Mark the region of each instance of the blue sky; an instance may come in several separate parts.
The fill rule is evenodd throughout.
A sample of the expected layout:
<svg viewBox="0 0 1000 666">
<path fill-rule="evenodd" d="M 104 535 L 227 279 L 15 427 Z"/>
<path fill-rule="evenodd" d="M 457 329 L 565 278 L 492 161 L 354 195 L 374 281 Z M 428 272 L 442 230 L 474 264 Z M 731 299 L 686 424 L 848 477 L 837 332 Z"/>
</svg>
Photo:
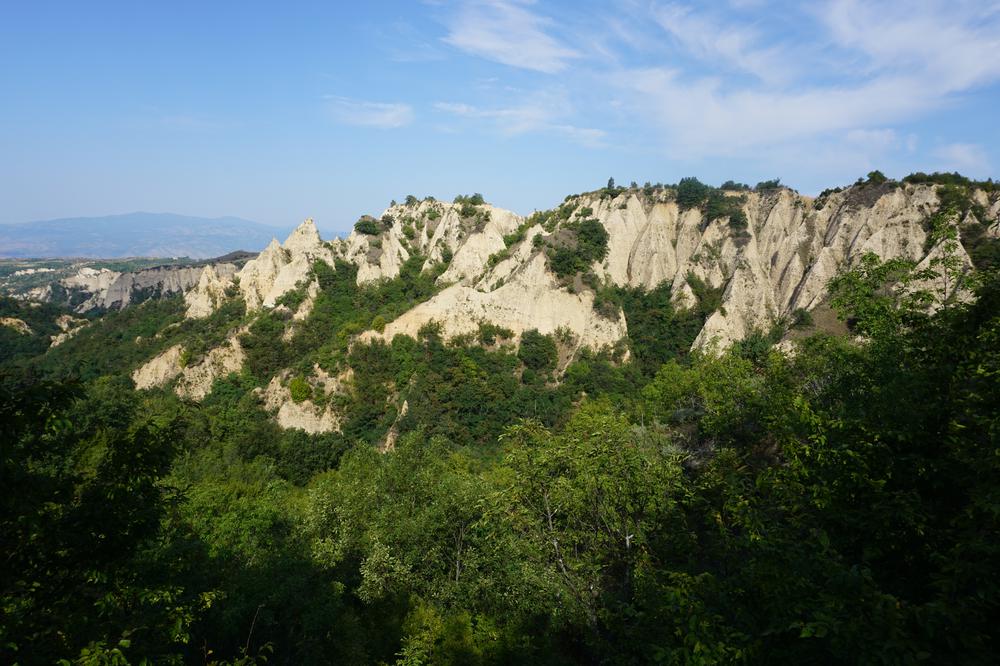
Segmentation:
<svg viewBox="0 0 1000 666">
<path fill-rule="evenodd" d="M 567 194 L 602 186 L 607 179 L 672 182 L 691 174 L 714 184 L 731 178 L 752 183 L 775 177 L 807 194 L 850 181 L 876 167 L 897 178 L 913 170 L 957 170 L 978 178 L 1000 175 L 1000 2 L 891 2 L 836 0 L 802 3 L 744 0 L 693 3 L 620 0 L 615 2 L 499 0 L 402 2 L 35 2 L 3 3 L 0 23 L 0 222 L 145 210 L 209 216 L 236 215 L 285 227 L 311 215 L 327 235 L 349 229 L 354 220 L 410 193 L 450 199 L 457 193 L 480 191 L 493 203 L 523 213 L 555 205 Z"/>
</svg>

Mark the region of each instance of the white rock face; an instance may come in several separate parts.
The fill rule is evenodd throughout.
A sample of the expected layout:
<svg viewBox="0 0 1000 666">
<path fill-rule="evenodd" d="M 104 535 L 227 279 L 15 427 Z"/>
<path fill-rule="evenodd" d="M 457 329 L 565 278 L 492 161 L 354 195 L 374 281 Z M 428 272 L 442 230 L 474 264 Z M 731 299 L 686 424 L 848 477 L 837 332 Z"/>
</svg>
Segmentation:
<svg viewBox="0 0 1000 666">
<path fill-rule="evenodd" d="M 339 419 L 329 406 L 321 411 L 312 401 L 307 400 L 297 403 L 292 400 L 289 389 L 283 385 L 283 375 L 273 377 L 263 392 L 264 405 L 267 410 L 273 413 L 279 426 L 285 429 L 299 429 L 311 434 L 339 431 Z"/>
<path fill-rule="evenodd" d="M 380 337 L 390 341 L 397 333 L 416 337 L 420 328 L 430 322 L 442 324 L 442 334 L 447 337 L 476 332 L 480 322 L 494 322 L 510 329 L 519 337 L 526 330 L 535 329 L 544 334 L 552 334 L 563 326 L 576 334 L 579 345 L 595 349 L 614 344 L 626 335 L 625 317 L 620 314 L 613 320 L 602 318 L 593 308 L 593 294 L 589 292 L 574 294 L 558 286 L 548 269 L 544 255 L 536 253 L 528 263 L 516 266 L 510 273 L 500 276 L 494 270 L 474 287 L 459 283 L 448 287 L 429 300 L 415 307 L 386 326 Z M 492 288 L 487 283 L 505 278 L 502 285 Z M 378 333 L 368 332 L 367 337 L 377 337 Z"/>
<path fill-rule="evenodd" d="M 225 292 L 232 283 L 232 279 L 236 272 L 236 267 L 231 264 L 205 266 L 200 275 L 198 282 L 194 288 L 185 293 L 185 301 L 187 305 L 186 316 L 190 318 L 203 318 L 212 314 L 226 298 Z"/>
<path fill-rule="evenodd" d="M 903 257 L 925 268 L 940 261 L 942 245 L 927 252 L 926 220 L 940 204 L 935 185 L 890 185 L 854 187 L 826 196 L 818 206 L 811 198 L 783 189 L 767 193 L 731 192 L 747 221 L 745 229 L 731 228 L 728 218 L 706 220 L 701 209 L 682 210 L 662 192 L 649 197 L 633 190 L 603 200 L 598 193 L 570 199 L 571 220 L 596 218 L 608 232 L 608 256 L 592 271 L 614 285 L 651 289 L 666 282 L 678 304 L 695 305 L 691 277 L 722 291 L 722 306 L 709 316 L 693 347 L 722 349 L 755 329 L 766 330 L 779 317 L 791 315 L 797 308 L 813 309 L 825 301 L 828 281 L 870 251 L 885 259 Z M 536 225 L 525 229 L 523 217 L 486 204 L 473 207 L 430 201 L 388 207 L 381 219 L 369 219 L 376 234 L 353 233 L 344 240 L 324 244 L 311 220 L 306 220 L 281 245 L 275 240 L 235 276 L 249 310 L 273 307 L 280 297 L 307 279 L 313 262 L 342 259 L 358 266 L 357 283 L 397 277 L 403 264 L 415 254 L 425 258 L 424 269 L 448 258 L 448 267 L 440 277 L 441 291 L 386 325 L 383 332 L 365 331 L 361 339 L 415 336 L 426 323 L 439 323 L 446 338 L 475 332 L 483 321 L 510 328 L 518 337 L 531 328 L 550 335 L 562 329 L 572 332 L 577 348 L 612 346 L 627 335 L 627 323 L 621 311 L 608 318 L 594 311 L 594 291 L 578 283 L 570 287 L 556 280 L 535 238 L 561 232 Z M 177 393 L 201 400 L 217 377 L 240 369 L 244 356 L 236 334 L 194 367 L 180 368 L 180 348 L 171 348 L 136 371 L 134 378 L 140 388 L 177 380 Z M 339 426 L 331 410 L 287 400 L 280 383 L 267 394 L 279 423 L 313 432 L 327 432 Z M 235 279 L 217 266 L 201 269 L 196 287 L 186 295 L 189 317 L 206 316 L 219 306 Z M 1000 197 L 977 191 L 973 196 L 990 234 L 1000 234 Z M 310 313 L 320 288 L 313 280 L 304 301 L 290 317 L 286 340 Z M 78 278 L 106 294 L 112 294 L 117 274 L 89 269 Z M 970 259 L 960 244 L 954 253 L 956 276 L 971 269 Z M 920 285 L 953 297 L 957 278 L 950 283 Z M 525 238 L 507 249 L 503 238 L 521 227 Z M 503 260 L 489 260 L 502 251 Z M 318 381 L 329 392 L 331 383 Z"/>
<path fill-rule="evenodd" d="M 182 367 L 181 362 L 183 351 L 182 345 L 174 345 L 144 364 L 133 372 L 132 379 L 137 389 L 146 389 L 164 386 L 176 378 L 177 382 L 175 392 L 181 397 L 198 401 L 208 395 L 215 380 L 241 370 L 245 357 L 243 350 L 239 342 L 239 336 L 246 331 L 242 329 L 230 336 L 224 344 L 209 351 L 201 361 L 191 366 Z"/>
<path fill-rule="evenodd" d="M 729 196 L 746 198 L 739 206 L 748 220 L 746 231 L 731 229 L 727 219 L 705 220 L 701 209 L 680 210 L 676 203 L 627 191 L 612 199 L 588 194 L 571 201 L 576 210 L 571 219 L 596 218 L 609 233 L 607 258 L 594 272 L 616 285 L 650 289 L 668 282 L 676 302 L 690 306 L 696 301 L 688 276 L 694 276 L 710 287 L 723 289 L 722 306 L 710 316 L 694 345 L 698 349 L 714 344 L 721 349 L 756 329 L 766 330 L 777 318 L 790 315 L 797 308 L 812 309 L 824 300 L 828 281 L 869 251 L 885 259 L 899 257 L 921 262 L 927 237 L 922 223 L 939 205 L 935 185 L 890 185 L 855 187 L 828 196 L 817 209 L 812 198 L 783 189 L 767 193 L 731 192 Z M 474 331 L 481 320 L 492 321 L 520 333 L 531 327 L 547 333 L 562 325 L 576 333 L 581 345 L 598 346 L 613 343 L 626 334 L 624 318 L 613 322 L 594 316 L 589 291 L 574 295 L 554 281 L 531 241 L 535 235 L 546 233 L 538 226 L 526 231 L 526 240 L 508 249 L 509 258 L 489 268 L 488 257 L 504 249 L 503 236 L 515 230 L 524 218 L 490 206 L 478 207 L 489 216 L 474 222 L 460 217 L 460 206 L 433 201 L 386 209 L 394 224 L 376 237 L 355 232 L 346 240 L 345 258 L 359 265 L 358 282 L 398 275 L 399 266 L 415 251 L 429 257 L 428 264 L 440 259 L 446 246 L 454 253 L 451 263 L 439 281 L 453 285 L 388 325 L 382 337 L 403 333 L 411 335 L 430 320 L 441 323 L 447 336 Z M 1000 201 L 978 192 L 974 195 L 990 216 L 1000 215 Z"/>
<path fill-rule="evenodd" d="M 516 230 L 524 219 L 509 211 L 485 204 L 474 207 L 475 215 L 462 217 L 462 205 L 432 201 L 422 201 L 416 204 L 390 206 L 376 222 L 381 226 L 381 220 L 387 216 L 393 220 L 392 225 L 376 236 L 353 231 L 346 240 L 342 251 L 344 259 L 359 266 L 357 282 L 361 284 L 398 276 L 401 267 L 407 259 L 416 254 L 426 257 L 424 268 L 428 268 L 442 259 L 448 249 L 453 255 L 447 270 L 438 278 L 442 283 L 461 282 L 470 283 L 485 270 L 489 256 L 504 249 L 503 236 Z"/>
<path fill-rule="evenodd" d="M 122 273 L 107 269 L 81 268 L 77 274 L 60 280 L 59 284 L 70 293 L 82 293 L 86 298 L 73 308 L 78 312 L 83 313 L 97 309 L 121 309 L 131 304 L 141 295 L 153 293 L 159 296 L 184 293 L 197 284 L 203 271 L 201 267 L 183 266 L 165 266 Z M 219 275 L 233 275 L 236 267 L 231 264 L 216 264 L 215 269 Z M 52 300 L 53 293 L 50 286 L 44 293 L 31 294 L 40 300 Z"/>
<path fill-rule="evenodd" d="M 335 255 L 330 246 L 322 241 L 313 220 L 309 218 L 297 227 L 282 244 L 275 239 L 255 258 L 250 260 L 234 275 L 225 275 L 203 272 L 196 287 L 186 294 L 185 299 L 188 305 L 187 314 L 189 318 L 205 317 L 214 312 L 225 299 L 227 289 L 236 284 L 250 311 L 274 307 L 278 299 L 308 278 L 313 264 L 317 259 L 334 267 Z"/>
<path fill-rule="evenodd" d="M 727 220 L 705 220 L 700 209 L 679 211 L 675 203 L 651 203 L 630 191 L 610 200 L 583 196 L 577 206 L 590 208 L 609 233 L 609 254 L 600 271 L 615 284 L 650 289 L 665 281 L 671 284 L 675 300 L 693 302 L 693 295 L 687 283 L 687 275 L 694 275 L 712 287 L 724 287 L 722 307 L 709 318 L 694 345 L 701 348 L 714 341 L 722 348 L 757 328 L 765 329 L 778 317 L 791 314 L 796 308 L 813 308 L 825 297 L 828 280 L 870 250 L 883 258 L 902 257 L 915 261 L 922 259 L 926 235 L 921 223 L 938 204 L 934 186 L 908 186 L 865 189 L 852 188 L 828 197 L 820 209 L 814 209 L 813 199 L 785 190 L 762 194 L 748 193 L 741 207 L 749 222 L 745 239 L 729 227 Z"/>
<path fill-rule="evenodd" d="M 56 325 L 60 328 L 61 332 L 52 336 L 50 346 L 55 347 L 70 339 L 86 326 L 88 322 L 86 319 L 75 318 L 69 315 L 59 315 L 55 321 Z"/>
<path fill-rule="evenodd" d="M 195 365 L 184 368 L 174 391 L 181 397 L 199 401 L 209 394 L 215 380 L 241 370 L 245 359 L 245 355 L 239 341 L 241 331 L 228 338 L 225 344 L 208 352 L 203 360 Z"/>
<path fill-rule="evenodd" d="M 31 335 L 33 332 L 29 325 L 21 319 L 12 317 L 0 317 L 0 326 L 8 327 L 23 335 Z"/>
<path fill-rule="evenodd" d="M 245 299 L 248 310 L 253 311 L 265 307 L 273 307 L 278 299 L 308 277 L 313 261 L 320 260 L 334 266 L 334 253 L 321 239 L 313 221 L 310 217 L 297 227 L 282 245 L 275 239 L 254 259 L 248 261 L 236 276 L 239 282 L 239 290 Z M 206 303 L 212 299 L 212 293 L 218 293 L 220 285 L 206 285 L 204 292 L 199 288 L 191 301 Z M 206 308 L 202 307 L 195 312 L 204 312 Z M 228 283 L 221 285 L 224 290 Z M 213 309 L 219 305 L 215 302 Z"/>
<path fill-rule="evenodd" d="M 146 389 L 163 386 L 179 375 L 182 370 L 180 361 L 183 350 L 182 345 L 174 345 L 138 368 L 132 374 L 133 381 L 137 389 Z"/>
</svg>

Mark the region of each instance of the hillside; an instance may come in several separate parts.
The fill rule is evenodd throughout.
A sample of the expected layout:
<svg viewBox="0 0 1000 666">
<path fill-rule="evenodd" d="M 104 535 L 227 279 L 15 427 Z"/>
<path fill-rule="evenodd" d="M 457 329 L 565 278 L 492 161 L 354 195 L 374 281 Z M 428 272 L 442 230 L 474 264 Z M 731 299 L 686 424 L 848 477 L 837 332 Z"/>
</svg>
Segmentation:
<svg viewBox="0 0 1000 666">
<path fill-rule="evenodd" d="M 12 602 L 0 608 L 0 656 L 13 664 L 99 657 L 114 663 L 459 664 L 991 662 L 996 654 L 998 431 L 1000 405 L 1000 189 L 946 173 L 889 181 L 871 177 L 809 198 L 774 183 L 709 187 L 695 181 L 571 194 L 555 208 L 523 217 L 469 194 L 449 203 L 415 197 L 358 220 L 350 237 L 325 241 L 309 219 L 258 254 L 168 265 L 8 266 L 26 290 L 0 300 L 0 432 L 6 444 L 0 527 L 7 549 L 0 590 Z M 80 281 L 76 302 L 50 295 Z"/>
<path fill-rule="evenodd" d="M 136 212 L 127 214 L 98 217 L 69 218 L 0 225 L 0 257 L 17 258 L 62 258 L 69 257 L 92 258 L 148 257 L 206 259 L 238 249 L 256 251 L 264 247 L 274 235 L 285 231 L 236 217 L 206 218 L 163 213 Z"/>
</svg>

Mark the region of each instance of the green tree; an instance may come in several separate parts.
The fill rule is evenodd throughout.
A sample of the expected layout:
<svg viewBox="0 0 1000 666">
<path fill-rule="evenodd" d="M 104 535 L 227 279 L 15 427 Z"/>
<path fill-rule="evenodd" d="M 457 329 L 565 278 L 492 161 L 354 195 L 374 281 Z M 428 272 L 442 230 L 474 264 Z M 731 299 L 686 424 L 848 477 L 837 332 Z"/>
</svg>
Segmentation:
<svg viewBox="0 0 1000 666">
<path fill-rule="evenodd" d="M 535 328 L 522 333 L 518 354 L 518 358 L 523 362 L 526 367 L 534 371 L 543 372 L 554 369 L 558 358 L 558 350 L 554 339 L 550 336 L 542 335 Z"/>
</svg>

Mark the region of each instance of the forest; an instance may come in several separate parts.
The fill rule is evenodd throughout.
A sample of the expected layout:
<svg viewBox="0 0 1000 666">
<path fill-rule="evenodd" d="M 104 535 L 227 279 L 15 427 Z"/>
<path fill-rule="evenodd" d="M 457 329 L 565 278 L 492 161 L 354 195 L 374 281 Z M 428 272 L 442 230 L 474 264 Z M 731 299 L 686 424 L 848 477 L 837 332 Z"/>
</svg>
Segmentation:
<svg viewBox="0 0 1000 666">
<path fill-rule="evenodd" d="M 433 291 L 436 274 L 410 262 L 395 280 L 358 288 L 350 265 L 313 269 L 321 288 L 313 314 L 289 341 L 282 339 L 278 312 L 250 319 L 237 299 L 203 322 L 185 321 L 181 298 L 155 300 L 94 319 L 86 329 L 55 349 L 5 345 L 0 360 L 0 432 L 3 492 L 0 496 L 0 662 L 15 664 L 550 664 L 995 663 L 1000 582 L 1000 275 L 987 269 L 973 274 L 973 298 L 937 304 L 923 293 L 895 288 L 914 279 L 913 265 L 869 256 L 830 283 L 831 302 L 851 335 L 828 335 L 801 321 L 754 333 L 721 355 L 687 351 L 719 295 L 693 280 L 699 306 L 677 310 L 668 287 L 605 293 L 625 310 L 629 349 L 592 350 L 564 360 L 559 339 L 530 331 L 515 348 L 501 322 L 481 326 L 478 335 L 444 340 L 434 325 L 388 342 L 359 342 L 355 334 L 394 317 Z M 247 361 L 242 372 L 218 380 L 201 403 L 182 400 L 167 389 L 136 391 L 128 375 L 146 352 L 186 339 L 194 356 L 243 323 Z M 277 368 L 302 373 L 313 367 L 352 369 L 354 380 L 338 408 L 344 416 L 340 432 L 317 435 L 279 428 L 261 407 L 258 390 Z M 790 324 L 800 324 L 793 354 L 772 346 Z M 405 385 L 409 398 L 405 415 L 387 398 Z M 292 397 L 324 399 L 299 381 Z M 391 426 L 399 432 L 394 448 L 378 450 Z M 4 301 L 4 313 L 22 316 L 17 303 Z"/>
</svg>

